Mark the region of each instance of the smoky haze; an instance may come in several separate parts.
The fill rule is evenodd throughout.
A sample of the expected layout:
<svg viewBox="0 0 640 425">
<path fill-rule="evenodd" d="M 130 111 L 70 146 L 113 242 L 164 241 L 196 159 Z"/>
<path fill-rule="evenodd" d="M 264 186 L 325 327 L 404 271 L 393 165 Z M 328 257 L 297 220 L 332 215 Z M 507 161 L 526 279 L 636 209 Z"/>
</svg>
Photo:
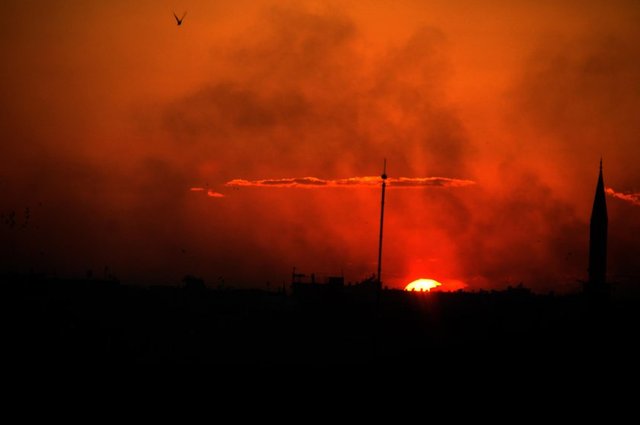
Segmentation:
<svg viewBox="0 0 640 425">
<path fill-rule="evenodd" d="M 500 13 L 493 5 L 479 15 L 476 31 L 459 36 L 457 21 L 429 17 L 457 15 L 438 3 L 430 14 L 408 0 L 397 9 L 420 17 L 419 22 L 379 4 L 364 15 L 356 2 L 326 6 L 258 4 L 246 15 L 231 7 L 197 5 L 179 29 L 156 10 L 145 20 L 151 4 L 81 7 L 73 12 L 87 17 L 63 31 L 64 6 L 55 2 L 49 8 L 52 21 L 22 34 L 13 46 L 3 40 L 2 52 L 17 59 L 3 66 L 0 122 L 5 130 L 0 163 L 2 261 L 3 269 L 72 275 L 112 273 L 129 282 L 176 283 L 187 273 L 202 276 L 210 285 L 274 286 L 288 280 L 293 266 L 306 273 L 345 274 L 348 281 L 364 278 L 375 272 L 380 193 L 370 188 L 344 187 L 313 191 L 289 185 L 310 186 L 381 173 L 383 157 L 387 159 L 390 180 L 413 189 L 387 191 L 383 279 L 394 288 L 420 277 L 464 283 L 473 288 L 501 287 L 521 282 L 540 290 L 565 290 L 586 277 L 588 225 L 600 157 L 604 157 L 604 175 L 609 194 L 611 276 L 640 276 L 636 259 L 640 248 L 632 236 L 640 227 L 640 209 L 630 201 L 638 190 L 638 119 L 640 72 L 639 30 L 631 23 L 639 14 L 633 3 L 613 2 L 599 22 L 591 8 L 576 16 L 562 7 L 556 12 L 568 20 L 561 33 L 534 25 L 526 37 L 500 27 L 498 40 L 482 29 L 485 14 Z M 519 15 L 546 17 L 547 9 L 531 5 L 511 13 Z M 27 25 L 28 6 L 11 5 L 18 24 Z M 480 57 L 473 45 L 475 38 L 493 47 Z M 376 32 L 378 16 L 389 14 L 389 25 Z M 123 34 L 106 38 L 117 21 Z"/>
</svg>

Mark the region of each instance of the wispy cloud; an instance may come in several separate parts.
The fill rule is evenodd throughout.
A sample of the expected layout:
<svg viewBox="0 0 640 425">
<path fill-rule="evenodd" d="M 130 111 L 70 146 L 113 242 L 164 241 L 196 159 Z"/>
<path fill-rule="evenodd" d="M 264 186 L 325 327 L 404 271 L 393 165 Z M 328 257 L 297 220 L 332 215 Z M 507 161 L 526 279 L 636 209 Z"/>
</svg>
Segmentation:
<svg viewBox="0 0 640 425">
<path fill-rule="evenodd" d="M 631 203 L 632 205 L 640 206 L 640 193 L 627 193 L 617 192 L 611 188 L 606 188 L 606 193 L 611 196 Z"/>
<path fill-rule="evenodd" d="M 322 179 L 315 177 L 287 178 L 254 180 L 234 179 L 225 183 L 224 186 L 233 188 L 246 187 L 281 188 L 313 188 L 346 187 L 353 188 L 362 187 L 371 188 L 378 187 L 381 181 L 379 176 L 364 176 L 362 177 L 354 177 L 342 179 Z M 469 180 L 441 177 L 424 177 L 420 178 L 398 177 L 392 177 L 387 179 L 388 186 L 392 188 L 448 187 L 461 187 L 475 185 L 475 181 Z M 209 189 L 205 187 L 190 187 L 189 192 L 202 193 L 209 197 L 218 198 L 224 198 L 224 194 Z"/>
<path fill-rule="evenodd" d="M 206 192 L 206 195 L 210 197 L 219 198 L 225 197 L 225 195 L 221 193 L 217 192 L 201 187 L 193 187 L 189 189 L 191 190 L 189 191 L 196 192 Z"/>
<path fill-rule="evenodd" d="M 379 185 L 381 181 L 379 176 L 365 176 L 340 179 L 322 179 L 315 177 L 287 178 L 274 179 L 252 180 L 236 179 L 226 182 L 224 186 L 235 187 L 265 187 L 288 188 L 316 188 L 339 187 L 375 187 Z M 423 177 L 419 178 L 401 177 L 392 177 L 387 180 L 388 187 L 407 188 L 412 188 L 432 186 L 439 187 L 462 187 L 475 184 L 475 182 L 470 180 L 458 179 L 442 177 Z"/>
</svg>

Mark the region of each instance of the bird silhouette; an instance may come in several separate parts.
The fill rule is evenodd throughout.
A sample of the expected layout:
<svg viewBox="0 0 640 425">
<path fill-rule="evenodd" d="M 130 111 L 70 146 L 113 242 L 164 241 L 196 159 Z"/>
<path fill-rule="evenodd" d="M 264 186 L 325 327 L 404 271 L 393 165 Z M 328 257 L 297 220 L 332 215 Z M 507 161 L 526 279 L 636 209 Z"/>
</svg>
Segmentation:
<svg viewBox="0 0 640 425">
<path fill-rule="evenodd" d="M 181 18 L 178 17 L 174 11 L 173 14 L 176 20 L 178 26 L 182 25 L 182 23 L 186 15 L 186 12 L 183 14 Z"/>
</svg>

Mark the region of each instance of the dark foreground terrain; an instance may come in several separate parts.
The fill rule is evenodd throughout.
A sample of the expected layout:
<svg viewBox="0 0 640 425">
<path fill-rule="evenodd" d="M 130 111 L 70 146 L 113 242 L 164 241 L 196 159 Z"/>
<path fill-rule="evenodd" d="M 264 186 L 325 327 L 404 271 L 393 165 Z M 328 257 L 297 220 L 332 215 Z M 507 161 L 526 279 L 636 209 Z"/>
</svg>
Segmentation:
<svg viewBox="0 0 640 425">
<path fill-rule="evenodd" d="M 196 283 L 178 287 L 142 287 L 122 285 L 114 281 L 68 280 L 7 276 L 0 279 L 4 320 L 4 350 L 13 361 L 28 364 L 89 364 L 192 363 L 206 365 L 243 364 L 392 364 L 396 362 L 418 366 L 443 362 L 480 365 L 484 358 L 496 362 L 557 364 L 570 363 L 631 365 L 636 363 L 640 302 L 636 292 L 612 289 L 610 296 L 563 295 L 536 295 L 522 287 L 493 292 L 466 292 L 419 294 L 392 290 L 382 291 L 378 300 L 374 291 L 353 286 L 333 288 L 318 286 L 299 287 L 294 293 L 223 289 L 212 290 Z"/>
</svg>

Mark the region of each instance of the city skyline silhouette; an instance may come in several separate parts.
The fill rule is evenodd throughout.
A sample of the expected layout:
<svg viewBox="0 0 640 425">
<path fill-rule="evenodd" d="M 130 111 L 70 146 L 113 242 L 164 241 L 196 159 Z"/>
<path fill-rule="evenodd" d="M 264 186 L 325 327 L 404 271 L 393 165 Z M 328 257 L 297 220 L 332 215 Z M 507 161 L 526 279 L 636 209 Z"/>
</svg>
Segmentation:
<svg viewBox="0 0 640 425">
<path fill-rule="evenodd" d="M 380 252 L 377 272 L 357 283 L 345 282 L 344 276 L 324 276 L 302 273 L 294 267 L 288 284 L 260 289 L 243 289 L 226 286 L 222 280 L 214 289 L 197 276 L 185 275 L 180 285 L 165 286 L 124 285 L 105 268 L 103 277 L 90 272 L 82 279 L 59 278 L 37 274 L 0 274 L 6 314 L 14 319 L 5 340 L 11 362 L 35 366 L 66 365 L 78 366 L 106 362 L 111 365 L 170 364 L 216 365 L 225 363 L 262 366 L 285 365 L 384 364 L 388 367 L 410 358 L 444 364 L 462 361 L 461 353 L 476 353 L 478 359 L 494 362 L 506 353 L 514 358 L 502 361 L 502 366 L 531 359 L 550 368 L 575 356 L 604 367 L 614 358 L 619 365 L 631 365 L 637 349 L 631 335 L 640 323 L 637 306 L 640 301 L 640 286 L 608 282 L 606 268 L 606 236 L 608 224 L 604 194 L 603 170 L 601 161 L 592 213 L 589 242 L 588 277 L 582 290 L 566 294 L 537 294 L 521 284 L 498 291 L 440 290 L 420 292 L 388 288 L 381 279 Z M 386 167 L 380 179 L 382 192 L 380 223 L 382 229 Z M 555 350 L 553 360 L 543 358 L 550 349 Z"/>
<path fill-rule="evenodd" d="M 202 362 L 207 355 L 222 361 L 237 356 L 251 363 L 252 349 L 274 362 L 290 350 L 302 358 L 354 357 L 398 359 L 416 353 L 455 352 L 458 345 L 474 350 L 561 345 L 570 352 L 588 347 L 591 334 L 625 348 L 636 320 L 636 286 L 640 278 L 640 123 L 636 111 L 640 109 L 640 6 L 628 0 L 589 4 L 517 2 L 507 8 L 501 2 L 330 0 L 284 3 L 273 0 L 227 3 L 192 0 L 188 3 L 111 1 L 86 4 L 36 0 L 7 4 L 8 21 L 0 30 L 0 51 L 7 60 L 0 68 L 0 276 L 23 353 L 60 347 L 60 358 L 82 350 L 153 362 L 172 358 Z"/>
</svg>

